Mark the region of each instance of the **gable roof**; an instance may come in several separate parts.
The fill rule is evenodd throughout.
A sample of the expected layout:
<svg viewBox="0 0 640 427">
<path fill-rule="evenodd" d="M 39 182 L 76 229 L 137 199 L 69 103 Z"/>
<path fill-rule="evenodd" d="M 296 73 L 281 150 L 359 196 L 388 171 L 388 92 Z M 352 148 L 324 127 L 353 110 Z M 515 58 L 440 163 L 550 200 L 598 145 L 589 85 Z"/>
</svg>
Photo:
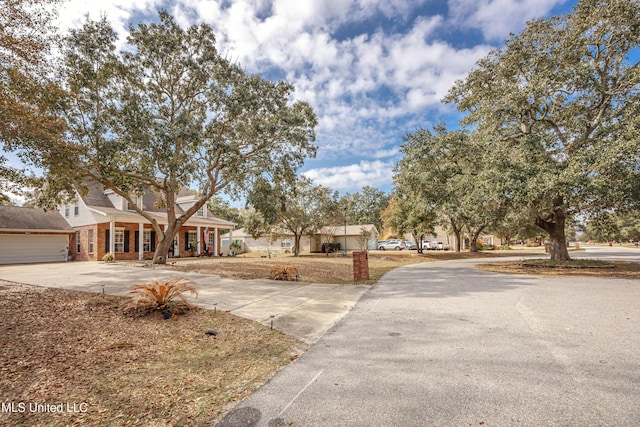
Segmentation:
<svg viewBox="0 0 640 427">
<path fill-rule="evenodd" d="M 0 230 L 11 231 L 37 231 L 60 232 L 65 233 L 74 231 L 61 215 L 56 211 L 45 211 L 39 208 L 7 206 L 0 206 Z"/>
<path fill-rule="evenodd" d="M 83 183 L 87 190 L 86 195 L 80 196 L 87 207 L 105 214 L 113 214 L 125 216 L 140 217 L 137 212 L 123 210 L 115 207 L 105 192 L 103 185 L 92 179 L 88 178 Z M 142 208 L 145 212 L 149 213 L 158 218 L 166 218 L 166 210 L 157 206 L 158 196 L 154 193 L 146 190 L 142 196 Z M 198 217 L 194 215 L 188 221 L 193 224 L 199 224 L 207 225 L 213 222 L 223 226 L 227 225 L 231 228 L 235 227 L 235 223 L 216 217 L 208 210 L 209 215 L 205 218 Z M 183 187 L 176 196 L 176 199 L 192 199 L 198 194 L 194 191 Z M 176 216 L 182 215 L 185 211 L 176 202 L 175 207 Z"/>
</svg>

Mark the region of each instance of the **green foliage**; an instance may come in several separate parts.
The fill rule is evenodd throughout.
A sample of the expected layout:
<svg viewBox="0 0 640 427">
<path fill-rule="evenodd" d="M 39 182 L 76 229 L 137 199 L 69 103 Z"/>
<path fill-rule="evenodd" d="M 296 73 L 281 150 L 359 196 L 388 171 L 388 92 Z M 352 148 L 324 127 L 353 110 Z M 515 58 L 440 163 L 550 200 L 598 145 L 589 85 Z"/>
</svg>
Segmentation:
<svg viewBox="0 0 640 427">
<path fill-rule="evenodd" d="M 581 237 L 582 241 L 594 240 L 600 242 L 616 241 L 621 242 L 640 241 L 640 212 L 636 212 L 604 214 L 598 216 L 590 221 Z"/>
<path fill-rule="evenodd" d="M 55 148 L 65 130 L 64 124 L 56 114 L 56 106 L 62 95 L 60 88 L 49 80 L 50 69 L 48 57 L 56 29 L 52 24 L 55 20 L 60 0 L 49 0 L 45 2 L 37 0 L 13 0 L 1 2 L 0 12 L 0 149 L 5 152 L 13 152 L 27 166 L 43 167 L 50 159 L 63 160 L 54 148 L 46 158 L 39 153 L 40 144 L 47 144 Z M 42 187 L 42 180 L 30 175 L 24 170 L 7 166 L 5 157 L 0 155 L 0 202 L 8 203 L 10 198 L 9 194 L 24 194 L 25 186 Z"/>
<path fill-rule="evenodd" d="M 489 157 L 493 155 L 488 145 L 463 130 L 447 131 L 443 124 L 434 127 L 434 132 L 422 129 L 406 135 L 401 150 L 405 156 L 396 166 L 394 179 L 398 196 L 407 200 L 405 204 L 411 209 L 415 209 L 412 219 L 401 204 L 400 218 L 430 222 L 433 229 L 434 218 L 424 218 L 424 215 L 437 214 L 440 223 L 447 225 L 457 238 L 456 250 L 459 250 L 461 233 L 464 228 L 468 229 L 474 241 L 485 228 L 498 223 L 506 213 L 506 200 L 505 189 L 500 183 L 502 179 L 502 172 L 489 166 Z"/>
<path fill-rule="evenodd" d="M 197 297 L 197 292 L 192 281 L 185 278 L 171 278 L 173 279 L 160 280 L 154 279 L 147 283 L 138 284 L 133 286 L 129 293 L 132 297 L 129 301 L 124 304 L 123 309 L 125 313 L 138 316 L 149 314 L 153 312 L 168 310 L 174 315 L 182 314 L 194 307 L 186 301 L 184 294 L 189 293 Z"/>
<path fill-rule="evenodd" d="M 237 228 L 242 228 L 246 227 L 245 220 L 245 216 L 241 209 L 232 206 L 220 196 L 213 196 L 207 203 L 207 208 L 215 217 L 234 222 L 237 226 Z"/>
<path fill-rule="evenodd" d="M 333 215 L 340 210 L 336 192 L 326 187 L 313 185 L 309 178 L 301 177 L 291 184 L 282 182 L 272 183 L 264 179 L 259 179 L 247 199 L 247 203 L 255 208 L 262 217 L 262 224 L 255 231 L 259 236 L 271 229 L 279 230 L 280 234 L 289 233 L 294 236 L 294 254 L 298 257 L 300 250 L 300 240 L 302 236 L 319 230 L 333 220 Z"/>
<path fill-rule="evenodd" d="M 551 258 L 569 259 L 565 243 L 565 223 L 573 214 L 592 215 L 609 208 L 637 206 L 640 202 L 638 159 L 640 155 L 640 140 L 637 135 L 640 128 L 640 71 L 637 54 L 640 38 L 640 4 L 632 0 L 581 0 L 570 14 L 530 21 L 523 32 L 508 39 L 505 48 L 493 51 L 478 63 L 476 69 L 451 89 L 446 101 L 457 103 L 459 110 L 468 112 L 462 123 L 473 126 L 476 134 L 490 145 L 493 156 L 492 167 L 502 172 L 504 186 L 512 203 L 530 209 L 536 225 L 547 232 L 553 242 Z"/>
<path fill-rule="evenodd" d="M 91 177 L 131 203 L 131 194 L 150 190 L 161 199 L 168 218 L 168 227 L 162 230 L 154 217 L 136 206 L 135 210 L 152 224 L 160 240 L 154 259 L 165 259 L 170 245 L 180 226 L 219 192 L 237 194 L 246 191 L 263 175 L 284 182 L 292 180 L 306 157 L 315 156 L 316 148 L 312 145 L 317 120 L 311 107 L 305 101 L 290 102 L 293 87 L 284 81 L 272 82 L 247 73 L 218 53 L 212 28 L 204 24 L 182 29 L 166 11 L 160 11 L 158 23 L 142 24 L 130 28 L 127 51 L 115 52 L 115 32 L 104 18 L 97 22 L 87 21 L 81 29 L 71 31 L 62 44 L 62 59 L 58 69 L 59 82 L 69 93 L 68 101 L 60 108 L 69 128 L 69 139 L 62 149 L 68 168 L 49 169 L 48 184 L 40 195 L 40 204 L 56 203 L 65 191 L 58 183 L 76 182 L 83 177 Z M 177 216 L 174 207 L 177 194 L 184 187 L 197 187 L 200 196 L 192 207 Z M 51 147 L 44 145 L 40 150 L 46 159 Z"/>
<path fill-rule="evenodd" d="M 349 224 L 371 224 L 375 225 L 378 231 L 382 231 L 383 225 L 381 217 L 381 213 L 387 206 L 391 199 L 391 195 L 370 186 L 364 186 L 360 192 L 352 193 L 347 193 L 340 199 L 340 206 L 346 207 L 349 214 Z"/>
</svg>

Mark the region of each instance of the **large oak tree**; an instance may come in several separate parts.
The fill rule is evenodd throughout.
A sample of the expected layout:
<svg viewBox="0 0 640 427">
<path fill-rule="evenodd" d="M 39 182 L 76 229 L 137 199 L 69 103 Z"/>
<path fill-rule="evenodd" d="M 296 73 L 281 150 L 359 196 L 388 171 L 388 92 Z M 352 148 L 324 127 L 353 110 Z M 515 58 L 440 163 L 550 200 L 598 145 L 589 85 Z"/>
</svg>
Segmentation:
<svg viewBox="0 0 640 427">
<path fill-rule="evenodd" d="M 3 0 L 0 7 L 0 150 L 16 154 L 25 165 L 39 167 L 51 158 L 43 158 L 37 149 L 41 141 L 53 142 L 60 138 L 65 128 L 64 123 L 55 113 L 55 107 L 61 94 L 60 90 L 49 78 L 51 70 L 48 59 L 55 30 L 51 24 L 56 14 L 56 8 L 63 0 Z M 0 155 L 0 201 L 8 199 L 6 192 L 18 192 L 25 183 L 26 176 L 20 169 L 9 167 L 4 156 Z M 59 153 L 53 149 L 48 154 L 59 160 Z"/>
<path fill-rule="evenodd" d="M 211 27 L 203 24 L 182 29 L 167 12 L 161 10 L 158 22 L 131 27 L 126 49 L 117 53 L 115 46 L 116 36 L 107 20 L 87 21 L 81 29 L 72 31 L 64 41 L 62 62 L 59 68 L 60 83 L 70 94 L 62 112 L 69 128 L 65 150 L 74 167 L 65 173 L 49 173 L 49 184 L 41 195 L 43 201 L 55 201 L 65 182 L 89 177 L 120 195 L 152 224 L 159 238 L 155 256 L 156 262 L 164 262 L 174 236 L 188 219 L 213 196 L 222 192 L 237 193 L 246 191 L 259 176 L 278 181 L 291 181 L 306 157 L 315 155 L 314 130 L 317 120 L 311 107 L 305 102 L 291 102 L 293 87 L 284 81 L 275 82 L 248 73 L 219 54 Z M 132 203 L 132 196 L 142 191 L 153 191 L 163 203 L 169 224 L 163 231 L 154 217 Z M 175 208 L 176 196 L 182 188 L 196 186 L 200 196 L 195 204 L 183 213 L 177 214 Z"/>
<path fill-rule="evenodd" d="M 587 215 L 613 208 L 621 209 L 639 203 L 638 190 L 640 179 L 640 69 L 638 52 L 640 48 L 640 4 L 633 0 L 581 0 L 570 14 L 530 21 L 523 32 L 508 39 L 504 48 L 495 50 L 481 60 L 464 81 L 457 82 L 446 99 L 468 114 L 462 124 L 472 126 L 481 139 L 488 141 L 497 159 L 494 167 L 503 169 L 504 183 L 509 189 L 509 196 L 514 204 L 530 210 L 532 221 L 550 236 L 552 259 L 569 259 L 565 234 L 566 221 L 573 214 Z"/>
</svg>

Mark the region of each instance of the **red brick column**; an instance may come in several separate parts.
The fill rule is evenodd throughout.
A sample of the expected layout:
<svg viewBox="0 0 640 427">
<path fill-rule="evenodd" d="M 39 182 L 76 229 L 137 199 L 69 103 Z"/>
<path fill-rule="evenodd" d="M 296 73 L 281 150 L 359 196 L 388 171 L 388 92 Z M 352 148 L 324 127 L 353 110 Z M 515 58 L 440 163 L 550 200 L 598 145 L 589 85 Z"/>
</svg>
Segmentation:
<svg viewBox="0 0 640 427">
<path fill-rule="evenodd" d="M 356 282 L 369 279 L 368 255 L 368 251 L 353 251 L 353 263 L 354 281 Z"/>
</svg>

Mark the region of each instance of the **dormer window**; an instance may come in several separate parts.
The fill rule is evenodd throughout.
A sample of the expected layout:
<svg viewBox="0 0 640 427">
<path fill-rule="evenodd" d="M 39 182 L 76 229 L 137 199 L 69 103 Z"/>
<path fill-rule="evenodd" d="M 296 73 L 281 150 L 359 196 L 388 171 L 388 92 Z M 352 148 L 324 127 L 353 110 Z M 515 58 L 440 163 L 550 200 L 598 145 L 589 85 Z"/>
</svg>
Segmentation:
<svg viewBox="0 0 640 427">
<path fill-rule="evenodd" d="M 204 206 L 201 206 L 198 210 L 196 214 L 197 217 L 204 217 L 205 215 L 205 213 Z"/>
<path fill-rule="evenodd" d="M 133 203 L 132 205 L 128 200 L 127 203 L 127 210 L 130 211 L 135 211 L 135 207 L 133 207 L 138 205 L 138 196 L 132 195 L 134 196 L 130 196 L 131 199 Z"/>
</svg>

